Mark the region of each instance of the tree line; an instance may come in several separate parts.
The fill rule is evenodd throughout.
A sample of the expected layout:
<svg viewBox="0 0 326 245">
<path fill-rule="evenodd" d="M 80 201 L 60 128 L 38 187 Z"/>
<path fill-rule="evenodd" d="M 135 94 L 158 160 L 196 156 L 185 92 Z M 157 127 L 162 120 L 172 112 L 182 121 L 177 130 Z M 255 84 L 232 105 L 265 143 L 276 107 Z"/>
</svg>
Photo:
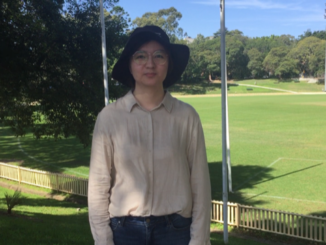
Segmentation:
<svg viewBox="0 0 326 245">
<path fill-rule="evenodd" d="M 72 0 L 1 0 L 0 8 L 0 124 L 11 127 L 16 136 L 21 136 L 30 131 L 38 138 L 50 136 L 55 138 L 76 136 L 84 146 L 89 145 L 94 124 L 97 115 L 104 105 L 104 98 L 101 47 L 101 26 L 99 16 L 99 0 L 76 1 Z M 324 72 L 324 55 L 326 35 L 324 31 L 315 32 L 307 31 L 297 39 L 289 35 L 251 38 L 244 36 L 240 30 L 227 31 L 226 38 L 227 70 L 229 79 L 241 79 L 247 77 L 254 77 L 258 78 L 270 75 L 282 78 L 297 76 L 302 73 L 313 76 L 321 76 Z M 220 32 L 218 31 L 209 37 L 198 34 L 191 44 L 184 40 L 187 34 L 179 25 L 178 21 L 182 18 L 182 14 L 173 7 L 155 12 L 149 12 L 131 21 L 127 11 L 118 6 L 118 0 L 104 0 L 105 9 L 106 39 L 110 99 L 115 100 L 128 90 L 110 79 L 111 71 L 125 44 L 131 31 L 137 27 L 152 24 L 162 27 L 168 34 L 172 42 L 187 44 L 191 51 L 189 63 L 179 83 L 199 83 L 211 77 L 216 80 L 220 75 Z"/>
<path fill-rule="evenodd" d="M 281 79 L 285 78 L 298 77 L 301 75 L 317 77 L 323 75 L 325 70 L 325 51 L 326 37 L 325 32 L 312 32 L 308 31 L 297 39 L 290 35 L 272 36 L 251 38 L 244 36 L 242 32 L 238 30 L 226 31 L 226 49 L 227 71 L 229 79 L 260 78 L 268 76 L 273 76 Z M 206 38 L 199 34 L 189 46 L 191 50 L 191 59 L 190 64 L 187 68 L 188 76 L 195 73 L 198 81 L 203 76 L 207 79 L 209 75 L 216 77 L 220 77 L 220 36 L 218 31 L 213 37 Z"/>
<path fill-rule="evenodd" d="M 268 76 L 276 77 L 280 79 L 294 77 L 298 77 L 301 75 L 317 77 L 323 75 L 325 70 L 325 57 L 326 31 L 319 31 L 311 32 L 309 29 L 297 38 L 290 35 L 284 35 L 278 36 L 274 35 L 268 36 L 251 38 L 246 36 L 239 30 L 226 31 L 226 50 L 227 74 L 229 79 L 260 78 Z M 220 77 L 220 47 L 221 39 L 219 30 L 208 38 L 198 33 L 197 38 L 191 39 L 179 26 L 178 21 L 182 18 L 182 14 L 172 7 L 171 8 L 159 10 L 158 12 L 148 12 L 132 21 L 132 28 L 151 24 L 161 26 L 169 35 L 172 42 L 187 44 L 191 50 L 190 55 L 190 59 L 186 70 L 181 79 L 180 83 L 194 83 L 209 79 L 209 77 L 216 78 Z"/>
</svg>

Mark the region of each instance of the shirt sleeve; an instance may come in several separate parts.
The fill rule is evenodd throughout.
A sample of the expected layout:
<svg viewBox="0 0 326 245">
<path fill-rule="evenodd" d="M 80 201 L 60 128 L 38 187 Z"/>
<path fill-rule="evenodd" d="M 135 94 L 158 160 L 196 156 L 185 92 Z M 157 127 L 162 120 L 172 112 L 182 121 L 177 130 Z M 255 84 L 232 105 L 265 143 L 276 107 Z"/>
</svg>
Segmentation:
<svg viewBox="0 0 326 245">
<path fill-rule="evenodd" d="M 209 172 L 208 167 L 204 137 L 202 126 L 198 116 L 198 120 L 195 121 L 188 150 L 188 160 L 190 164 L 191 172 L 191 183 L 193 203 L 192 214 L 191 235 L 191 239 L 189 245 L 210 245 L 210 226 L 211 204 L 211 189 Z"/>
<path fill-rule="evenodd" d="M 113 162 L 113 149 L 111 141 L 108 135 L 104 134 L 103 125 L 101 122 L 101 114 L 98 115 L 93 134 L 91 156 L 89 177 L 88 190 L 88 202 L 89 220 L 92 234 L 96 245 L 114 245 L 112 231 L 109 225 L 110 218 L 108 208 L 109 208 L 109 204 L 111 181 L 111 169 Z"/>
</svg>

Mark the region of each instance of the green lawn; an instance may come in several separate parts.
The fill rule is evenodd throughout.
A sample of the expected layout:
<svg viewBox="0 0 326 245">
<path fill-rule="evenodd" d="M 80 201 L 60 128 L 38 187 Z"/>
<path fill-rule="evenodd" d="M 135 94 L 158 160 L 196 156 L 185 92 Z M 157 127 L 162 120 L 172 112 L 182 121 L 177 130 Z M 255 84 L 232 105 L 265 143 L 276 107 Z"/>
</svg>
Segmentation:
<svg viewBox="0 0 326 245">
<path fill-rule="evenodd" d="M 274 89 L 279 89 L 296 92 L 322 92 L 325 88 L 325 84 L 312 84 L 305 81 L 299 81 L 289 80 L 279 81 L 276 79 L 252 79 L 248 80 L 233 81 L 229 86 L 228 94 L 244 94 L 267 93 L 273 93 L 277 92 L 280 93 L 284 93 L 284 92 L 273 90 Z M 195 85 L 175 85 L 170 89 L 174 95 L 199 94 L 221 94 L 220 84 L 212 83 L 204 82 L 206 83 Z M 260 87 L 242 86 L 237 86 L 238 84 L 259 86 Z"/>
<path fill-rule="evenodd" d="M 235 81 L 235 83 L 245 84 L 252 85 L 260 86 L 264 87 L 280 89 L 297 92 L 322 92 L 324 88 L 325 90 L 325 85 L 323 84 L 313 84 L 309 83 L 306 81 L 299 81 L 301 82 L 291 80 L 278 82 L 276 79 L 265 79 L 261 80 L 251 79 L 252 80 Z M 230 93 L 238 93 L 237 89 L 242 89 L 247 87 L 230 87 Z M 247 91 L 251 93 L 256 92 L 259 88 L 253 88 L 253 91 Z M 267 92 L 268 90 L 266 89 L 262 89 L 261 92 Z M 271 92 L 275 92 L 275 90 L 269 90 L 270 93 Z"/>
<path fill-rule="evenodd" d="M 228 195 L 231 201 L 268 208 L 307 214 L 316 213 L 320 215 L 326 215 L 326 183 L 323 178 L 326 171 L 326 95 L 281 95 L 277 96 L 249 96 L 229 97 L 229 114 L 230 136 L 233 188 L 238 192 Z M 182 98 L 182 100 L 193 105 L 198 111 L 202 121 L 205 134 L 208 158 L 211 175 L 213 194 L 214 199 L 221 200 L 222 181 L 221 164 L 221 103 L 219 97 L 203 97 L 199 98 Z"/>
<path fill-rule="evenodd" d="M 59 201 L 48 199 L 35 195 L 22 193 L 24 195 L 23 204 L 14 208 L 12 215 L 7 215 L 4 200 L 4 192 L 13 193 L 13 190 L 7 190 L 1 187 L 0 188 L 0 225 L 1 235 L 0 244 L 21 245 L 19 244 L 30 245 L 41 245 L 49 244 L 54 245 L 91 244 L 93 243 L 88 222 L 88 218 L 87 207 L 69 202 Z M 81 208 L 78 213 L 77 208 Z"/>
<path fill-rule="evenodd" d="M 52 138 L 38 140 L 34 139 L 32 133 L 27 133 L 23 138 L 16 138 L 12 133 L 8 127 L 0 127 L 0 159 L 10 162 L 14 164 L 19 164 L 26 167 L 55 172 L 60 172 L 81 177 L 87 177 L 89 170 L 90 147 L 84 148 L 77 139 L 70 137 L 66 139 L 61 139 L 56 141 Z"/>
<path fill-rule="evenodd" d="M 229 200 L 234 202 L 268 208 L 306 214 L 314 214 L 326 216 L 326 183 L 323 176 L 326 171 L 326 95 L 276 95 L 266 96 L 259 95 L 255 96 L 229 96 L 229 115 L 233 188 L 236 192 L 229 194 Z M 10 160 L 24 166 L 46 170 L 76 175 L 82 177 L 87 176 L 90 152 L 90 148 L 84 149 L 78 141 L 72 138 L 55 141 L 52 139 L 36 140 L 29 134 L 20 139 L 20 143 L 12 134 L 8 128 L 0 127 L 0 159 Z M 222 200 L 221 145 L 221 97 L 183 97 L 182 100 L 194 106 L 200 115 L 204 129 L 214 199 Z"/>
<path fill-rule="evenodd" d="M 88 211 L 87 206 L 64 201 L 58 201 L 46 198 L 36 195 L 23 193 L 23 204 L 15 207 L 12 215 L 7 215 L 4 200 L 4 192 L 11 194 L 15 191 L 5 189 L 0 186 L 0 223 L 1 237 L 0 244 L 17 245 L 41 245 L 45 244 L 58 245 L 86 245 L 93 244 L 93 240 L 91 234 L 88 221 Z M 229 241 L 229 245 L 259 245 L 265 243 L 230 236 Z M 219 233 L 211 233 L 211 239 L 212 245 L 224 244 L 223 239 L 223 234 Z M 80 211 L 76 210 L 80 207 Z"/>
<path fill-rule="evenodd" d="M 230 201 L 267 208 L 283 210 L 299 213 L 326 216 L 326 184 L 325 180 L 326 166 L 326 94 L 324 95 L 285 95 L 229 96 L 229 116 L 233 188 L 235 192 L 228 195 Z M 14 209 L 14 216 L 5 216 L 5 205 L 3 201 L 3 194 L 6 189 L 0 188 L 0 228 L 2 236 L 0 242 L 5 240 L 7 244 L 47 244 L 50 239 L 52 244 L 92 244 L 92 240 L 87 219 L 87 207 L 73 203 L 46 199 L 39 196 L 24 194 L 26 198 L 24 204 Z M 28 167 L 70 174 L 84 177 L 88 175 L 90 148 L 84 149 L 76 139 L 71 138 L 55 141 L 51 139 L 35 140 L 30 133 L 18 140 L 7 127 L 0 127 L 0 159 Z M 182 97 L 180 99 L 194 106 L 200 115 L 204 130 L 214 199 L 222 200 L 221 131 L 221 97 Z M 262 243 L 230 236 L 228 244 L 235 244 L 254 245 Z M 219 233 L 211 233 L 212 245 L 223 244 L 223 235 Z M 82 211 L 77 212 L 78 206 Z"/>
</svg>

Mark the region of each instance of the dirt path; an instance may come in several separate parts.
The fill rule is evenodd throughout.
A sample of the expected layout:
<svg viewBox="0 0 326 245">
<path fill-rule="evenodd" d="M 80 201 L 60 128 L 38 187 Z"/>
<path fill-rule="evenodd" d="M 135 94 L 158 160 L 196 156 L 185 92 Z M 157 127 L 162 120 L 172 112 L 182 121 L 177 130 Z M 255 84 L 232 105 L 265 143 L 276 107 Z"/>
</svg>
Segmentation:
<svg viewBox="0 0 326 245">
<path fill-rule="evenodd" d="M 248 93 L 230 94 L 229 92 L 228 97 L 247 96 L 270 96 L 289 95 L 326 95 L 326 92 L 298 92 L 294 93 L 286 92 L 275 92 L 271 93 Z M 181 98 L 185 97 L 189 98 L 196 97 L 221 97 L 221 94 L 197 94 L 195 95 L 173 95 L 174 97 Z"/>
<path fill-rule="evenodd" d="M 238 83 L 239 86 L 243 86 L 250 87 L 260 88 L 272 90 L 284 92 L 290 93 L 297 94 L 298 92 L 286 90 L 282 89 L 274 88 L 267 87 L 254 85 L 248 84 L 244 84 Z"/>
</svg>

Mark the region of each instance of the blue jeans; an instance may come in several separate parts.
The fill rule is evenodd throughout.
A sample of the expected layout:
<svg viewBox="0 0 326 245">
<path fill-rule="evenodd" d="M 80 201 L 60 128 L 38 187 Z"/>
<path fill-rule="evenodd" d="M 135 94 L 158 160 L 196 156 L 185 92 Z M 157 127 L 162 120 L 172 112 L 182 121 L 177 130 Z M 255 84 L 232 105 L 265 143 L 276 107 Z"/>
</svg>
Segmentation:
<svg viewBox="0 0 326 245">
<path fill-rule="evenodd" d="M 177 214 L 171 214 L 173 215 L 161 216 L 138 217 L 128 216 L 111 218 L 110 222 L 110 226 L 113 232 L 114 245 L 188 245 L 190 241 L 190 227 L 192 220 L 191 218 L 185 218 Z"/>
</svg>

